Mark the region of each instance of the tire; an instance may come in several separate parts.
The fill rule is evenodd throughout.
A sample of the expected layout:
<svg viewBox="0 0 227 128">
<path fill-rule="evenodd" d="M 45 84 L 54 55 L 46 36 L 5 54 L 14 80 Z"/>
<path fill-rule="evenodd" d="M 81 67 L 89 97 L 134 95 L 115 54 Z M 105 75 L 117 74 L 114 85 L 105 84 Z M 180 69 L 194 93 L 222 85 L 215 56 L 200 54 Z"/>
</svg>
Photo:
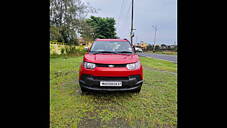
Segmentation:
<svg viewBox="0 0 227 128">
<path fill-rule="evenodd" d="M 141 87 L 138 88 L 132 91 L 135 93 L 140 93 L 141 89 Z"/>
<path fill-rule="evenodd" d="M 81 87 L 82 94 L 83 93 L 88 91 L 84 88 L 82 87 Z"/>
<path fill-rule="evenodd" d="M 81 85 L 80 83 L 81 92 L 84 93 L 89 91 L 85 88 L 81 86 Z"/>
</svg>

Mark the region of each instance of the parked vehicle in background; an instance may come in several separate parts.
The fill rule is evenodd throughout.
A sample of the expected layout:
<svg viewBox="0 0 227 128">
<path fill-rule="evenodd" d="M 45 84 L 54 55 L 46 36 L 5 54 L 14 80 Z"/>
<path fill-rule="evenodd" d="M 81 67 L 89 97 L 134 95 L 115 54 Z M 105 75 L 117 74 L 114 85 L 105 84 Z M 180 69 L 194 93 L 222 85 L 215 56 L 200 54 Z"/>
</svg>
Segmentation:
<svg viewBox="0 0 227 128">
<path fill-rule="evenodd" d="M 138 52 L 143 52 L 143 50 L 141 48 L 137 47 L 135 47 L 135 51 Z"/>
<path fill-rule="evenodd" d="M 84 55 L 83 62 L 80 67 L 79 78 L 79 82 L 82 92 L 90 90 L 101 91 L 127 91 L 140 92 L 143 82 L 143 71 L 142 66 L 140 62 L 139 57 L 135 52 L 133 47 L 127 39 L 96 39 L 86 54 Z"/>
</svg>

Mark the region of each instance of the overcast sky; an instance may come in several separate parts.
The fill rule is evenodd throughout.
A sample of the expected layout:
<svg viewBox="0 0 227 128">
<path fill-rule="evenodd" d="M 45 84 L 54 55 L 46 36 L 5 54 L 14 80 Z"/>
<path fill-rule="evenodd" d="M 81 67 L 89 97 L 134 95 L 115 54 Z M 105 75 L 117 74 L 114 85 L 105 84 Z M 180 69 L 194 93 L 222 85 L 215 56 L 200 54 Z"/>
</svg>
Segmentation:
<svg viewBox="0 0 227 128">
<path fill-rule="evenodd" d="M 154 39 L 154 30 L 151 25 L 157 25 L 158 29 L 157 34 L 157 43 L 159 44 L 163 43 L 168 44 L 174 44 L 175 40 L 177 43 L 176 36 L 176 27 L 177 17 L 176 0 L 134 0 L 134 23 L 135 33 L 134 42 L 138 42 L 142 41 L 150 43 L 152 43 Z M 97 9 L 100 9 L 97 13 L 93 14 L 89 14 L 89 16 L 91 15 L 103 17 L 111 17 L 115 18 L 116 22 L 117 35 L 121 38 L 126 38 L 130 39 L 129 36 L 131 24 L 131 1 L 133 0 L 82 0 L 88 2 L 93 7 Z"/>
</svg>

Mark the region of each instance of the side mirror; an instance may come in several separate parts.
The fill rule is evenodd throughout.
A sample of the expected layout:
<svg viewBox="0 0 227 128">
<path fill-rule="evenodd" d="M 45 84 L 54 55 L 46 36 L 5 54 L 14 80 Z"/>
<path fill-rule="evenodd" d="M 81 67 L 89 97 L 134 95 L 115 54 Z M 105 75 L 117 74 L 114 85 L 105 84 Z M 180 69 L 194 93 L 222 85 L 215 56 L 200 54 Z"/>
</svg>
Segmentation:
<svg viewBox="0 0 227 128">
<path fill-rule="evenodd" d="M 84 47 L 84 49 L 87 53 L 89 51 L 89 47 Z"/>
<path fill-rule="evenodd" d="M 88 47 L 84 47 L 84 50 L 88 51 L 89 48 Z"/>
</svg>

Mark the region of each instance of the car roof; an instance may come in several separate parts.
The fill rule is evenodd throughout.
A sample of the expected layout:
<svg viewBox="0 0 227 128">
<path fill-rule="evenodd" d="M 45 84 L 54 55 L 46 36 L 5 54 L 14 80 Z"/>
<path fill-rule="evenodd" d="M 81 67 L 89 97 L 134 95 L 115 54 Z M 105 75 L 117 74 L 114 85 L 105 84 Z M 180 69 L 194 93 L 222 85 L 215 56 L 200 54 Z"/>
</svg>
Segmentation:
<svg viewBox="0 0 227 128">
<path fill-rule="evenodd" d="M 97 39 L 94 41 L 116 41 L 123 42 L 121 41 L 125 42 L 128 42 L 128 40 L 126 39 Z"/>
</svg>

